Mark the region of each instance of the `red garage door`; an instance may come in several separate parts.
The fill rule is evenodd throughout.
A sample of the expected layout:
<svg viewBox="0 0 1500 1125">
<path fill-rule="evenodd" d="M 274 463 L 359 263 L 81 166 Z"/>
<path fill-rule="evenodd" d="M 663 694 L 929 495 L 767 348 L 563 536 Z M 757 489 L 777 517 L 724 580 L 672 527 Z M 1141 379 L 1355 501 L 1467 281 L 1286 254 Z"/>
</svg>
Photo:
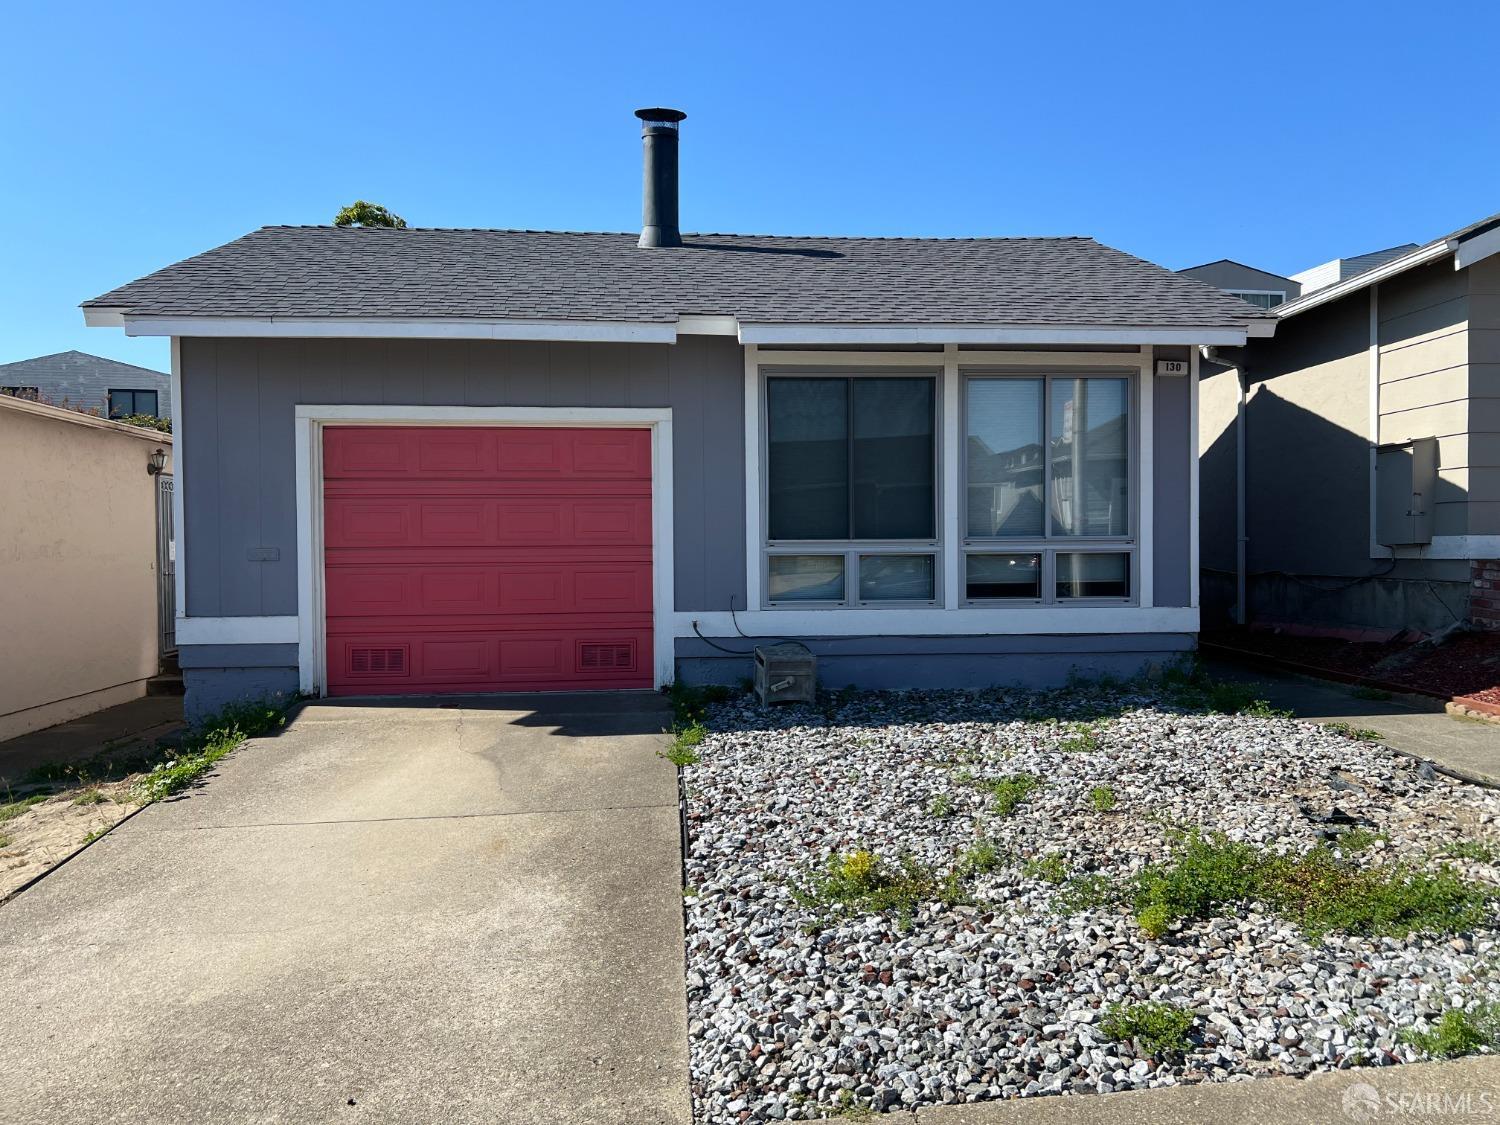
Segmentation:
<svg viewBox="0 0 1500 1125">
<path fill-rule="evenodd" d="M 324 430 L 324 527 L 328 689 L 334 695 L 652 687 L 651 440 L 649 430 L 443 427 L 331 427 Z"/>
</svg>

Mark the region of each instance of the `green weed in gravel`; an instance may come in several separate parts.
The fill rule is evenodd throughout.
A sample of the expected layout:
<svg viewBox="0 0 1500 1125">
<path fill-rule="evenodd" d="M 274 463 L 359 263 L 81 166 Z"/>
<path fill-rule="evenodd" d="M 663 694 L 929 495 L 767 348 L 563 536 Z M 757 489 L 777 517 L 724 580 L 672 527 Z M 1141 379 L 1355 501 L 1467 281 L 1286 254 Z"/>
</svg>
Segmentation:
<svg viewBox="0 0 1500 1125">
<path fill-rule="evenodd" d="M 1448 933 L 1470 930 L 1488 920 L 1493 891 L 1463 878 L 1445 865 L 1431 872 L 1408 865 L 1373 867 L 1356 865 L 1322 844 L 1298 855 L 1278 855 L 1255 846 L 1193 831 L 1169 860 L 1148 866 L 1136 876 L 1131 896 L 1138 921 L 1163 934 L 1172 922 L 1212 917 L 1235 905 L 1258 901 L 1296 921 L 1313 940 L 1335 930 L 1368 936 L 1404 936 L 1417 932 Z"/>
<path fill-rule="evenodd" d="M 954 804 L 951 796 L 945 793 L 934 795 L 928 806 L 928 814 L 936 818 L 946 818 L 952 815 L 954 810 Z"/>
<path fill-rule="evenodd" d="M 1108 812 L 1114 809 L 1116 805 L 1116 796 L 1114 790 L 1109 785 L 1098 785 L 1091 788 L 1088 795 L 1091 806 L 1098 812 Z"/>
<path fill-rule="evenodd" d="M 1099 1025 L 1104 1036 L 1116 1041 L 1130 1040 L 1153 1056 L 1186 1051 L 1191 1045 L 1189 1033 L 1194 1023 L 1193 1013 L 1163 1002 L 1148 1001 L 1134 1004 L 1111 1003 Z"/>
<path fill-rule="evenodd" d="M 1061 885 L 1068 879 L 1067 865 L 1061 856 L 1055 853 L 1050 853 L 1044 856 L 1031 858 L 1022 866 L 1022 874 L 1028 877 L 1036 878 L 1054 885 Z"/>
<path fill-rule="evenodd" d="M 1035 792 L 1044 786 L 1042 779 L 1036 775 L 1028 773 L 1020 773 L 993 779 L 981 780 L 977 784 L 993 796 L 993 810 L 998 816 L 1009 816 Z"/>
<path fill-rule="evenodd" d="M 1409 1028 L 1402 1031 L 1400 1039 L 1432 1058 L 1453 1058 L 1500 1045 L 1500 1005 L 1483 1005 L 1472 1013 L 1459 1008 L 1450 1008 L 1426 1031 Z"/>
<path fill-rule="evenodd" d="M 1368 728 L 1358 728 L 1345 721 L 1333 721 L 1320 724 L 1332 732 L 1354 741 L 1370 742 L 1382 740 L 1383 736 L 1378 731 Z"/>
</svg>

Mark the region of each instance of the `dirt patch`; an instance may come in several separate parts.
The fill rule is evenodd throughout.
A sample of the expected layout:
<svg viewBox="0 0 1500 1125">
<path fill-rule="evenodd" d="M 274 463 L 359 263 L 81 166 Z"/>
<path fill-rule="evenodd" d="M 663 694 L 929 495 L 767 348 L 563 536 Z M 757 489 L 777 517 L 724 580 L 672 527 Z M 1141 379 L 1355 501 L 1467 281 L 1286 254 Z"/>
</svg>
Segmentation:
<svg viewBox="0 0 1500 1125">
<path fill-rule="evenodd" d="M 51 795 L 40 794 L 22 795 L 2 808 L 13 814 L 0 823 L 0 900 L 67 857 L 141 807 L 132 797 L 133 777 L 99 785 L 70 789 Z M 39 796 L 44 798 L 19 811 L 16 806 Z"/>
</svg>

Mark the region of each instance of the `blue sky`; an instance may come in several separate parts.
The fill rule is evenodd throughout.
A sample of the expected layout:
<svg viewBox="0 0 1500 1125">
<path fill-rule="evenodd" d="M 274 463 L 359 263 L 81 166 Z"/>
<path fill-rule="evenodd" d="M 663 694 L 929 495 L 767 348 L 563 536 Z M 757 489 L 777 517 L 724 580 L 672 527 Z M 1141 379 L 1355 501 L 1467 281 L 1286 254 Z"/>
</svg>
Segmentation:
<svg viewBox="0 0 1500 1125">
<path fill-rule="evenodd" d="M 1500 209 L 1500 128 L 1493 57 L 1500 12 L 1493 4 L 974 4 L 885 4 L 621 5 L 174 3 L 133 4 L 15 0 L 5 6 L 6 65 L 0 71 L 0 362 L 74 347 L 164 369 L 167 344 L 82 326 L 78 301 L 264 224 L 328 222 L 339 206 L 359 196 L 386 204 L 414 225 L 629 230 L 639 226 L 639 141 L 633 108 L 659 103 L 684 108 L 682 212 L 685 229 L 789 234 L 952 235 L 1084 234 L 1175 268 L 1228 256 L 1287 273 L 1335 256 L 1434 237 Z"/>
</svg>

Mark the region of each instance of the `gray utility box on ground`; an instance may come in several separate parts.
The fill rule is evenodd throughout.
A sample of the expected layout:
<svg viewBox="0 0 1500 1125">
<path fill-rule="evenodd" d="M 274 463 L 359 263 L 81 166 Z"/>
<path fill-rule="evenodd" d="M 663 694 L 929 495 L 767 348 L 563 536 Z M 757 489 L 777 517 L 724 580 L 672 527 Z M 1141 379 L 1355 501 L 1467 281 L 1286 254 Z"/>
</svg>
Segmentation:
<svg viewBox="0 0 1500 1125">
<path fill-rule="evenodd" d="M 785 643 L 764 647 L 756 647 L 754 651 L 754 689 L 762 704 L 797 702 L 814 702 L 816 694 L 816 657 L 803 645 L 796 643 Z"/>
<path fill-rule="evenodd" d="M 1433 538 L 1434 496 L 1437 478 L 1437 441 L 1429 437 L 1378 446 L 1376 466 L 1376 541 L 1384 546 L 1403 546 L 1429 544 Z"/>
</svg>

